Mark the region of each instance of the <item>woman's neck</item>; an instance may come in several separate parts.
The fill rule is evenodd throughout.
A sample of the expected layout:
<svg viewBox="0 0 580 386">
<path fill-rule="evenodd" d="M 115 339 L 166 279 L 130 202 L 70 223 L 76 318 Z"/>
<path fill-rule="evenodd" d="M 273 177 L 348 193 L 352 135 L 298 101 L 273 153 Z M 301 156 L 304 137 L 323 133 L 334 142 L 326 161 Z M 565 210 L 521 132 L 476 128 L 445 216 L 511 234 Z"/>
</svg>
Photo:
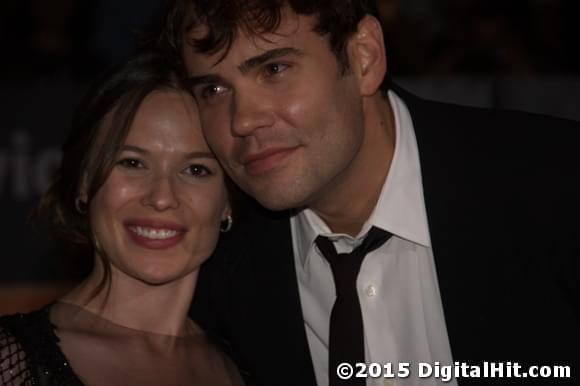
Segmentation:
<svg viewBox="0 0 580 386">
<path fill-rule="evenodd" d="M 162 284 L 150 284 L 129 276 L 112 265 L 110 275 L 106 276 L 101 259 L 96 258 L 95 267 L 87 279 L 70 292 L 61 298 L 63 302 L 75 304 L 100 317 L 118 325 L 132 329 L 151 333 L 176 336 L 190 335 L 199 331 L 191 323 L 187 316 L 195 287 L 198 271 L 194 271 L 184 277 Z M 95 295 L 95 291 L 104 278 L 105 285 Z"/>
</svg>

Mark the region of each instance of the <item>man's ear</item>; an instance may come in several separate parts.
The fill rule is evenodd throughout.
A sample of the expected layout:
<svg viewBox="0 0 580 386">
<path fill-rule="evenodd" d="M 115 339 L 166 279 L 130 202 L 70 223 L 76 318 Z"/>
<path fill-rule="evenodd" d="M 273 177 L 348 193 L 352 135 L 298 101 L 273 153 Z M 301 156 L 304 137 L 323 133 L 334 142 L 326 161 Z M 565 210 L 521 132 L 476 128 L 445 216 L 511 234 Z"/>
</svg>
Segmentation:
<svg viewBox="0 0 580 386">
<path fill-rule="evenodd" d="M 382 28 L 380 22 L 374 17 L 370 15 L 366 15 L 359 23 L 356 32 L 349 40 L 347 44 L 347 50 L 352 73 L 358 78 L 359 90 L 362 96 L 372 96 L 377 92 L 386 75 L 387 69 L 387 64 L 385 48 Z"/>
</svg>

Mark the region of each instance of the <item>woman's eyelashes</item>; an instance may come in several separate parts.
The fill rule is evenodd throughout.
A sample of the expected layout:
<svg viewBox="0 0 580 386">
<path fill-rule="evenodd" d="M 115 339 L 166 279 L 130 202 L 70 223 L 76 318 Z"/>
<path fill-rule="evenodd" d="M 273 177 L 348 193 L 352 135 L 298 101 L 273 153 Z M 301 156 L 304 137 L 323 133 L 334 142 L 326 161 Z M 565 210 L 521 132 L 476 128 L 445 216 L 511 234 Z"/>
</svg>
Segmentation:
<svg viewBox="0 0 580 386">
<path fill-rule="evenodd" d="M 185 173 L 194 177 L 201 178 L 211 176 L 215 173 L 207 166 L 199 163 L 195 163 L 187 166 L 184 170 Z"/>
<path fill-rule="evenodd" d="M 185 167 L 176 165 L 174 169 L 176 171 L 184 174 L 191 177 L 199 178 L 208 177 L 214 175 L 215 173 L 212 168 L 208 165 L 198 162 L 193 163 L 188 163 Z M 133 171 L 148 170 L 149 168 L 144 160 L 133 157 L 125 157 L 116 162 L 117 167 L 118 166 L 129 171 Z M 155 169 L 155 165 L 153 163 L 153 170 Z M 162 168 L 160 165 L 160 171 Z"/>
<path fill-rule="evenodd" d="M 132 157 L 125 157 L 127 158 L 122 158 L 116 163 L 117 165 L 127 169 L 140 169 L 145 167 L 144 163 L 140 159 Z"/>
</svg>

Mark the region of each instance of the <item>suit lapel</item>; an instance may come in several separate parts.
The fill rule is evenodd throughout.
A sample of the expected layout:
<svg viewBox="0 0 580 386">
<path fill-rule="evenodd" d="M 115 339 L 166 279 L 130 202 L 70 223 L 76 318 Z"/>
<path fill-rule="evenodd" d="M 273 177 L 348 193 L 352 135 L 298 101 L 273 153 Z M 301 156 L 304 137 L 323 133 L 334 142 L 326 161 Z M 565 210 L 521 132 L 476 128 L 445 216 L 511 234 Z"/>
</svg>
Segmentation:
<svg viewBox="0 0 580 386">
<path fill-rule="evenodd" d="M 455 360 L 468 360 L 474 358 L 492 358 L 493 353 L 498 351 L 493 342 L 506 341 L 510 338 L 501 339 L 502 323 L 502 314 L 510 310 L 509 295 L 501 291 L 509 286 L 509 281 L 516 278 L 503 276 L 512 246 L 512 241 L 505 238 L 510 232 L 501 228 L 509 226 L 497 218 L 497 210 L 501 205 L 494 190 L 494 183 L 486 183 L 488 172 L 485 168 L 495 167 L 490 159 L 480 160 L 474 153 L 485 146 L 482 138 L 478 137 L 477 125 L 467 126 L 458 122 L 470 122 L 462 117 L 464 110 L 436 103 L 423 101 L 402 91 L 397 90 L 398 94 L 403 96 L 412 116 L 419 150 L 424 197 L 438 280 L 451 349 Z"/>
<path fill-rule="evenodd" d="M 486 293 L 476 293 L 490 287 L 485 281 L 487 277 L 486 253 L 480 239 L 486 235 L 480 231 L 482 217 L 476 214 L 481 211 L 470 197 L 476 197 L 483 192 L 471 192 L 470 175 L 478 171 L 465 169 L 461 160 L 470 159 L 461 154 L 465 149 L 465 145 L 456 144 L 457 136 L 449 134 L 454 125 L 445 114 L 440 112 L 436 103 L 426 102 L 394 86 L 395 90 L 405 101 L 410 111 L 419 149 L 422 181 L 432 246 L 444 312 L 452 353 L 455 359 L 471 356 L 471 347 L 477 347 L 480 339 L 483 345 L 488 330 L 482 305 L 479 300 L 487 298 Z"/>
<path fill-rule="evenodd" d="M 259 384 L 294 385 L 315 385 L 314 373 L 303 321 L 295 270 L 290 226 L 288 213 L 275 214 L 261 210 L 257 210 L 250 221 L 252 225 L 249 232 L 245 232 L 241 245 L 245 245 L 242 258 L 238 262 L 231 286 L 231 305 L 233 322 L 241 330 L 233 336 L 243 336 L 244 343 L 237 346 L 246 348 L 245 356 L 256 373 L 260 375 Z"/>
</svg>

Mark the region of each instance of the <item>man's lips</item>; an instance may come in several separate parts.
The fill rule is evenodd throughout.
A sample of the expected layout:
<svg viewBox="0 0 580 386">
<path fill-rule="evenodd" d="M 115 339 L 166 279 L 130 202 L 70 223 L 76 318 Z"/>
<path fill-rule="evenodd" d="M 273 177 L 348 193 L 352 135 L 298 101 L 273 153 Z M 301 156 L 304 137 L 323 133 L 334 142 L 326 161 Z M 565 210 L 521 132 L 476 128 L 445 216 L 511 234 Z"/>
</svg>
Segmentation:
<svg viewBox="0 0 580 386">
<path fill-rule="evenodd" d="M 244 158 L 243 159 L 242 163 L 247 172 L 252 175 L 259 175 L 277 167 L 290 155 L 299 147 L 295 146 L 296 147 L 271 148 L 258 153 L 252 154 Z"/>
</svg>

